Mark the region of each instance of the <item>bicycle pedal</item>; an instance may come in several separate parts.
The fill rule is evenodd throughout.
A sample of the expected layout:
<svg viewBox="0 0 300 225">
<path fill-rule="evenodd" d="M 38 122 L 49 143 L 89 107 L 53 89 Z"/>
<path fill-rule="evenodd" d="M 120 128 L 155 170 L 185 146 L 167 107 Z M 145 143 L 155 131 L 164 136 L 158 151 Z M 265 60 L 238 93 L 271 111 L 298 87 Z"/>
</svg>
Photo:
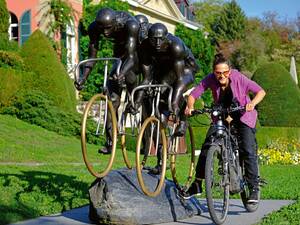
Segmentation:
<svg viewBox="0 0 300 225">
<path fill-rule="evenodd" d="M 263 187 L 264 186 L 268 184 L 268 182 L 264 179 L 260 178 L 259 181 L 259 186 Z"/>
</svg>

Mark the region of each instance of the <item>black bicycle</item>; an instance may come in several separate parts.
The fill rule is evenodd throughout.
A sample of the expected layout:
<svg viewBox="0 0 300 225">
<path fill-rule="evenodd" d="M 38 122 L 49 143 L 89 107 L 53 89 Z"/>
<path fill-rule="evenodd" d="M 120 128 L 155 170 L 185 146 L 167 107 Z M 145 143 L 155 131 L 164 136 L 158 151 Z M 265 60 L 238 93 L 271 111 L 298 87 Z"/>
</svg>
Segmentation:
<svg viewBox="0 0 300 225">
<path fill-rule="evenodd" d="M 239 193 L 242 200 L 243 204 L 247 211 L 252 212 L 258 209 L 259 203 L 251 204 L 247 202 L 250 194 L 249 191 L 249 186 L 245 178 L 244 163 L 239 157 L 239 151 L 237 135 L 237 131 L 234 127 L 230 114 L 239 112 L 244 110 L 244 107 L 240 106 L 225 108 L 219 105 L 215 105 L 211 107 L 198 110 L 194 110 L 191 115 L 209 113 L 213 119 L 212 125 L 209 131 L 208 136 L 209 140 L 207 148 L 208 149 L 207 153 L 205 169 L 205 183 L 207 204 L 210 215 L 214 223 L 221 224 L 225 222 L 227 216 L 229 205 L 229 195 Z"/>
</svg>

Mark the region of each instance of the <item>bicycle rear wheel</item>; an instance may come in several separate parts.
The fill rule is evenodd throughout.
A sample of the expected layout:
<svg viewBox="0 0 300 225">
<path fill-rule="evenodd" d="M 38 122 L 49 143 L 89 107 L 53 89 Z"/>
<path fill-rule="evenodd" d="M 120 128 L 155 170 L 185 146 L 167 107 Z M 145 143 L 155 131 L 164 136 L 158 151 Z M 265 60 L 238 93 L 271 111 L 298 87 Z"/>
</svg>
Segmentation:
<svg viewBox="0 0 300 225">
<path fill-rule="evenodd" d="M 173 153 L 169 151 L 168 154 L 171 154 L 170 161 L 171 165 L 170 165 L 172 177 L 175 184 L 176 184 L 178 188 L 180 184 L 184 182 L 184 184 L 187 188 L 191 184 L 195 169 L 195 148 L 194 137 L 192 128 L 189 123 L 187 128 L 185 137 L 181 138 L 177 138 L 180 143 L 177 146 L 176 152 Z M 185 165 L 189 165 L 190 166 L 185 168 L 187 169 L 176 171 L 176 161 L 177 157 L 184 157 Z M 180 182 L 177 178 L 177 174 L 183 174 L 186 179 L 187 180 L 181 181 Z M 178 148 L 186 148 L 186 153 L 184 154 L 178 154 Z M 182 164 L 182 159 L 181 162 Z"/>
<path fill-rule="evenodd" d="M 95 94 L 90 100 L 87 104 L 85 108 L 82 120 L 81 133 L 81 143 L 83 158 L 89 172 L 94 176 L 98 178 L 104 177 L 110 170 L 112 166 L 115 155 L 116 146 L 117 138 L 117 126 L 116 117 L 113 106 L 110 100 L 108 100 L 106 95 L 100 94 Z M 110 146 L 111 153 L 103 155 L 98 152 L 100 150 L 107 147 Z M 111 138 L 107 138 L 109 134 Z"/>
<path fill-rule="evenodd" d="M 131 115 L 130 113 L 124 112 L 122 115 L 121 120 L 121 124 L 122 122 L 121 129 L 123 129 L 119 131 L 121 136 L 121 145 L 124 161 L 128 169 L 132 169 L 132 166 L 128 158 L 127 151 L 130 150 L 135 150 L 137 141 L 137 135 L 138 137 L 140 122 L 136 120 L 138 119 L 136 115 Z"/>
<path fill-rule="evenodd" d="M 229 202 L 229 181 L 228 172 L 227 168 L 224 168 L 224 165 L 221 159 L 221 148 L 218 146 L 212 145 L 208 150 L 207 154 L 205 170 L 205 179 L 206 195 L 207 203 L 210 215 L 215 224 L 222 224 L 226 219 L 228 210 Z"/>
<path fill-rule="evenodd" d="M 164 184 L 166 170 L 167 152 L 167 145 L 165 132 L 163 127 L 159 120 L 156 117 L 152 116 L 145 120 L 142 126 L 137 140 L 136 153 L 136 165 L 137 177 L 142 190 L 144 194 L 148 196 L 153 197 L 157 196 L 160 192 Z M 156 165 L 157 160 L 156 153 L 160 154 L 157 152 L 160 145 L 161 147 L 161 159 L 162 163 L 161 167 L 160 176 L 158 176 L 158 182 L 156 186 L 148 187 L 143 177 L 143 169 L 152 168 Z M 147 141 L 143 143 L 143 139 Z M 143 153 L 140 152 L 143 151 Z"/>
</svg>

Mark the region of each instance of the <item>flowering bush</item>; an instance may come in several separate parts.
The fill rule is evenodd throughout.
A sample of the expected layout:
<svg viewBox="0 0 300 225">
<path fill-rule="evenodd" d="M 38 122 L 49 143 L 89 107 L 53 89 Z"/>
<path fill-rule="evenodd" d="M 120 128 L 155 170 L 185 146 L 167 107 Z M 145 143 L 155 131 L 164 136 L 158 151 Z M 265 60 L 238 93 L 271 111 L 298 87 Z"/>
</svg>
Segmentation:
<svg viewBox="0 0 300 225">
<path fill-rule="evenodd" d="M 300 163 L 300 144 L 299 140 L 290 140 L 276 139 L 278 140 L 272 142 L 265 148 L 259 149 L 258 151 L 258 155 L 260 163 L 268 165 L 277 164 L 282 164 L 286 165 L 288 164 L 299 165 Z"/>
</svg>

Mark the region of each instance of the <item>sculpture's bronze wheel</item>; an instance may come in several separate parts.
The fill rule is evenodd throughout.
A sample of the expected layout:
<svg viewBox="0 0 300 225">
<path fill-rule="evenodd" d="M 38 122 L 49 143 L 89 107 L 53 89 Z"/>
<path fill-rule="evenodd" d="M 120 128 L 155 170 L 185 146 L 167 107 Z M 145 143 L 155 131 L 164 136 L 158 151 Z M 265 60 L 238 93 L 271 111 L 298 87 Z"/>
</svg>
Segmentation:
<svg viewBox="0 0 300 225">
<path fill-rule="evenodd" d="M 100 178 L 105 176 L 110 170 L 112 166 L 115 155 L 116 146 L 117 138 L 117 126 L 116 117 L 113 106 L 111 101 L 107 100 L 107 96 L 100 94 L 96 94 L 90 99 L 85 108 L 82 120 L 81 133 L 81 143 L 83 158 L 89 172 L 94 176 Z M 107 145 L 111 146 L 111 154 L 104 154 L 97 152 L 106 147 Z M 107 136 L 107 131 L 110 135 L 111 139 L 109 142 Z M 87 143 L 93 143 L 93 145 Z"/>
<path fill-rule="evenodd" d="M 160 192 L 164 184 L 166 170 L 167 152 L 167 145 L 165 132 L 159 120 L 156 117 L 152 116 L 145 120 L 142 126 L 137 140 L 136 153 L 136 167 L 138 180 L 142 190 L 145 195 L 153 197 L 157 196 Z M 153 169 L 157 163 L 157 158 L 155 153 L 156 145 L 159 145 L 161 150 L 161 161 L 162 159 L 161 172 L 156 187 L 147 187 L 144 180 L 142 172 L 143 169 Z M 143 143 L 143 138 L 144 140 L 145 143 Z"/>
<path fill-rule="evenodd" d="M 185 138 L 178 138 L 177 136 L 177 141 L 179 142 L 176 148 L 176 153 L 169 152 L 167 153 L 170 154 L 170 165 L 172 177 L 174 182 L 177 186 L 181 183 L 183 183 L 187 188 L 191 184 L 195 169 L 195 148 L 194 137 L 192 128 L 189 124 L 186 133 Z M 189 156 L 186 162 L 186 169 L 177 172 L 183 174 L 186 178 L 185 182 L 184 180 L 179 181 L 177 178 L 176 163 L 176 159 L 179 157 L 185 157 L 185 159 L 187 155 Z M 178 151 L 181 150 L 186 148 L 186 153 L 180 152 Z M 179 161 L 182 163 L 183 160 Z"/>
<path fill-rule="evenodd" d="M 133 116 L 129 116 L 131 115 L 128 113 L 123 113 L 121 120 L 123 130 L 121 132 L 121 147 L 123 155 L 124 161 L 128 169 L 132 169 L 132 166 L 128 158 L 127 151 L 128 150 L 132 150 L 134 151 L 136 147 L 137 138 L 138 134 L 138 128 L 134 127 L 126 127 L 126 125 L 125 123 L 132 119 Z"/>
</svg>

